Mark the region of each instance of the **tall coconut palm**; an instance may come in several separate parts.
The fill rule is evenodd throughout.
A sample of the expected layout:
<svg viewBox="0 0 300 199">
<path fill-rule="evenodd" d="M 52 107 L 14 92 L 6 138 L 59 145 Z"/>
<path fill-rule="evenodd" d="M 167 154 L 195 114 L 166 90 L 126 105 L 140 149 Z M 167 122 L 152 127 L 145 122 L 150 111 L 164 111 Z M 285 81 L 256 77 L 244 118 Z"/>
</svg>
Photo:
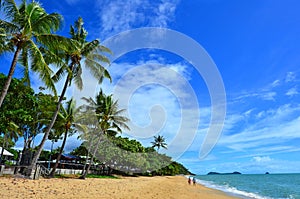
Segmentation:
<svg viewBox="0 0 300 199">
<path fill-rule="evenodd" d="M 67 104 L 66 108 L 62 107 L 61 111 L 58 115 L 58 120 L 57 120 L 55 125 L 55 129 L 64 129 L 64 132 L 62 144 L 60 148 L 60 150 L 56 160 L 56 162 L 50 174 L 51 177 L 54 177 L 56 169 L 57 168 L 67 140 L 67 137 L 71 135 L 72 133 L 76 132 L 74 128 L 83 129 L 83 128 L 80 124 L 76 122 L 76 115 L 78 111 L 78 109 L 76 109 L 76 104 L 74 99 L 71 99 L 71 100 L 67 102 Z"/>
<path fill-rule="evenodd" d="M 53 78 L 56 82 L 66 73 L 66 78 L 64 84 L 61 94 L 58 100 L 56 109 L 54 113 L 51 121 L 47 128 L 40 144 L 37 151 L 34 156 L 29 171 L 34 168 L 49 134 L 54 124 L 60 109 L 61 104 L 63 100 L 68 86 L 70 86 L 73 81 L 79 89 L 82 89 L 83 83 L 81 77 L 82 69 L 81 62 L 84 58 L 85 62 L 85 65 L 99 81 L 100 84 L 104 77 L 111 79 L 109 73 L 106 69 L 102 64 L 103 63 L 109 64 L 109 60 L 104 56 L 99 53 L 102 52 L 110 52 L 110 50 L 100 45 L 99 40 L 94 40 L 90 42 L 86 41 L 87 33 L 83 26 L 83 21 L 80 17 L 75 23 L 75 27 L 71 26 L 71 30 L 70 32 L 72 45 L 62 49 L 58 49 L 53 55 L 51 51 L 47 51 L 46 58 L 48 61 L 52 61 L 56 64 L 60 65 L 61 67 Z M 65 64 L 60 62 L 61 58 L 65 60 Z"/>
<path fill-rule="evenodd" d="M 87 103 L 86 108 L 89 110 L 93 109 L 96 113 L 97 121 L 96 127 L 96 131 L 90 131 L 93 135 L 89 138 L 93 138 L 95 146 L 94 146 L 92 151 L 88 151 L 92 154 L 91 161 L 95 156 L 96 152 L 98 149 L 102 136 L 108 136 L 115 135 L 117 132 L 122 133 L 122 129 L 128 129 L 129 131 L 129 127 L 126 123 L 130 120 L 128 118 L 122 115 L 125 109 L 118 109 L 118 101 L 113 100 L 113 95 L 105 95 L 101 89 L 99 93 L 96 97 L 95 101 L 91 98 L 83 98 Z M 91 162 L 81 177 L 84 180 L 89 171 L 90 167 L 92 163 Z"/>
<path fill-rule="evenodd" d="M 2 89 L 0 97 L 0 108 L 7 93 L 18 61 L 20 61 L 25 67 L 26 74 L 28 75 L 28 63 L 30 58 L 31 65 L 31 69 L 39 74 L 40 77 L 48 88 L 55 92 L 55 88 L 54 83 L 51 79 L 52 72 L 45 60 L 39 48 L 41 45 L 45 47 L 50 45 L 61 45 L 60 43 L 62 37 L 52 34 L 55 31 L 59 29 L 62 21 L 62 16 L 56 13 L 48 14 L 41 5 L 34 1 L 27 4 L 26 0 L 22 0 L 21 4 L 18 7 L 14 0 L 0 0 L 0 8 L 8 21 L 0 19 L 0 54 L 6 51 L 13 52 L 13 59 L 10 66 L 7 79 Z"/>
<path fill-rule="evenodd" d="M 158 152 L 161 147 L 166 149 L 167 147 L 167 143 L 166 145 L 165 138 L 162 136 L 160 135 L 156 136 L 158 137 L 154 136 L 154 140 L 152 143 L 151 141 L 153 149 L 155 147 L 157 147 L 157 150 Z"/>
</svg>

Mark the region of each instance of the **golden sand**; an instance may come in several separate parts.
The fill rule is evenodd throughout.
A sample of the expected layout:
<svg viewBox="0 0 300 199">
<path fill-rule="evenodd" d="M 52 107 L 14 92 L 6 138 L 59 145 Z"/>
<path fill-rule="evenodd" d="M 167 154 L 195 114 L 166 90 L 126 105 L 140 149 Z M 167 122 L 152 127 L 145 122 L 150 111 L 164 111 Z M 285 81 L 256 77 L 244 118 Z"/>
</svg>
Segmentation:
<svg viewBox="0 0 300 199">
<path fill-rule="evenodd" d="M 75 179 L 49 179 L 31 180 L 16 178 L 0 178 L 0 199 L 13 199 L 17 198 L 24 199 L 30 198 L 41 199 L 48 198 L 53 199 L 57 199 L 61 198 L 68 199 L 104 198 L 109 199 L 171 199 L 195 199 L 199 198 L 204 199 L 229 199 L 234 197 L 225 195 L 224 193 L 214 190 L 205 187 L 197 184 L 196 186 L 187 184 L 187 178 L 180 176 L 174 176 L 170 177 L 129 177 L 118 179 L 93 179 L 89 178 L 85 180 Z"/>
</svg>

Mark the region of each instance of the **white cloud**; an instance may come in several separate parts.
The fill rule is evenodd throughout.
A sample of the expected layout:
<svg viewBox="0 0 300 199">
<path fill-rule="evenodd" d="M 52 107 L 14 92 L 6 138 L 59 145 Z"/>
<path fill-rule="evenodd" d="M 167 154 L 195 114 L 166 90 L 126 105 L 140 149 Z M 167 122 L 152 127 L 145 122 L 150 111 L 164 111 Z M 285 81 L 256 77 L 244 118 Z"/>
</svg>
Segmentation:
<svg viewBox="0 0 300 199">
<path fill-rule="evenodd" d="M 295 72 L 288 72 L 285 78 L 280 80 L 278 79 L 273 81 L 273 82 L 266 85 L 260 88 L 254 89 L 256 90 L 251 90 L 245 91 L 240 93 L 239 96 L 232 99 L 232 102 L 236 102 L 239 103 L 243 101 L 247 101 L 251 98 L 256 98 L 261 99 L 267 101 L 275 101 L 275 98 L 276 100 L 278 95 L 279 97 L 283 94 L 288 95 L 286 96 L 292 97 L 299 94 L 297 87 L 290 88 L 287 92 L 285 86 L 290 86 L 291 83 L 297 81 Z M 287 84 L 282 84 L 282 82 L 284 82 Z"/>
<path fill-rule="evenodd" d="M 256 114 L 256 118 L 258 118 L 258 119 L 263 117 L 265 115 L 265 111 L 260 111 L 260 112 Z"/>
<path fill-rule="evenodd" d="M 285 79 L 286 82 L 293 82 L 296 78 L 296 73 L 294 72 L 288 72 Z"/>
<path fill-rule="evenodd" d="M 271 85 L 271 87 L 276 87 L 280 85 L 280 80 L 275 80 Z"/>
<path fill-rule="evenodd" d="M 275 96 L 278 94 L 275 92 L 265 92 L 267 93 L 263 93 L 259 96 L 264 100 L 270 100 L 274 101 L 275 100 Z"/>
<path fill-rule="evenodd" d="M 232 128 L 225 128 L 225 132 L 222 136 L 218 144 L 225 147 L 232 149 L 234 151 L 246 151 L 250 154 L 264 154 L 267 152 L 268 154 L 291 151 L 295 151 L 294 150 L 299 147 L 288 142 L 300 138 L 300 133 L 298 130 L 300 127 L 300 119 L 299 115 L 300 111 L 300 105 L 293 106 L 289 104 L 280 106 L 276 109 L 270 109 L 262 111 L 258 113 L 258 119 L 254 121 L 249 125 L 243 126 L 241 130 L 237 130 L 239 125 L 237 123 L 234 125 L 230 124 Z M 234 114 L 227 117 L 239 117 Z"/>
<path fill-rule="evenodd" d="M 255 156 L 257 157 L 253 157 L 253 161 L 261 163 L 259 162 L 270 162 L 271 160 L 272 159 L 268 156 Z"/>
<path fill-rule="evenodd" d="M 286 93 L 287 96 L 292 97 L 299 94 L 299 92 L 298 92 L 296 87 L 289 89 Z"/>
<path fill-rule="evenodd" d="M 117 0 L 98 0 L 99 15 L 101 23 L 101 28 L 100 30 L 104 36 L 112 35 L 120 32 L 134 28 L 141 27 L 149 26 L 154 27 L 168 27 L 168 23 L 174 20 L 176 7 L 180 0 L 164 0 L 160 1 L 142 0 L 131 0 L 127 1 Z"/>
<path fill-rule="evenodd" d="M 255 109 L 251 109 L 247 111 L 243 114 L 247 117 L 249 117 L 254 110 Z"/>
</svg>

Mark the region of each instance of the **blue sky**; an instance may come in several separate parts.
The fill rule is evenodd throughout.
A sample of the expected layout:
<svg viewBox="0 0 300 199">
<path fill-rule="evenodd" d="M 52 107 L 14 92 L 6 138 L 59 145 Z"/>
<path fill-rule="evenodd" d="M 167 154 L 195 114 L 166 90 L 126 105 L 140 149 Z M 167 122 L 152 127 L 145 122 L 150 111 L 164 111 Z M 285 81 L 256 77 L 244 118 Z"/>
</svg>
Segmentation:
<svg viewBox="0 0 300 199">
<path fill-rule="evenodd" d="M 202 46 L 214 62 L 222 78 L 226 96 L 226 117 L 221 135 L 212 151 L 203 159 L 199 159 L 200 149 L 208 132 L 212 111 L 211 91 L 209 93 L 207 83 L 202 75 L 198 73 L 194 65 L 177 54 L 157 49 L 140 49 L 118 57 L 108 69 L 114 78 L 113 85 L 106 82 L 101 87 L 107 92 L 119 91 L 115 95 L 120 101 L 120 105 L 128 110 L 128 115 L 131 120 L 131 131 L 123 134 L 140 140 L 148 146 L 154 135 L 160 134 L 164 136 L 171 148 L 163 152 L 171 155 L 195 173 L 204 174 L 210 171 L 226 172 L 239 171 L 243 173 L 277 173 L 300 172 L 300 94 L 299 82 L 300 78 L 299 60 L 300 46 L 300 16 L 299 9 L 300 3 L 296 0 L 249 0 L 245 1 L 233 0 L 163 0 L 159 1 L 143 0 L 100 0 L 88 1 L 70 0 L 52 1 L 40 0 L 48 12 L 57 12 L 63 14 L 65 21 L 61 33 L 67 35 L 70 26 L 79 16 L 83 17 L 90 39 L 98 38 L 102 41 L 106 41 L 113 36 L 124 31 L 144 27 L 155 27 L 166 28 L 179 32 L 192 39 Z M 89 76 L 86 76 L 84 94 L 94 97 L 98 88 Z M 76 138 L 70 138 L 66 149 L 70 149 L 79 144 Z M 82 96 L 80 92 L 73 87 L 67 95 Z M 7 55 L 1 57 L 0 64 L 4 65 L 11 58 Z M 36 87 L 40 87 L 40 83 L 33 73 L 32 77 Z M 137 89 L 129 96 L 126 92 L 137 85 Z M 182 126 L 186 134 L 179 133 Z M 6 74 L 7 70 L 2 67 L 0 70 Z M 181 45 L 176 39 L 173 44 Z M 195 49 L 187 49 L 191 54 Z M 50 142 L 44 147 L 49 148 Z M 195 95 L 197 104 L 193 101 Z"/>
</svg>

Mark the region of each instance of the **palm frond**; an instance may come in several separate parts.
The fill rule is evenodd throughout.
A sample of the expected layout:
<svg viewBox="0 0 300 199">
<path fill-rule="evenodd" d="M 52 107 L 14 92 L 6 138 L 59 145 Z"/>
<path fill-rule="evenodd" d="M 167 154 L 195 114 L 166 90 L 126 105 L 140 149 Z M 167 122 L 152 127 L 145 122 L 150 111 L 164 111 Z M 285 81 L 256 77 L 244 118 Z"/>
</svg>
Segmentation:
<svg viewBox="0 0 300 199">
<path fill-rule="evenodd" d="M 15 24 L 11 22 L 5 21 L 0 19 L 0 28 L 4 31 L 0 31 L 3 32 L 1 33 L 6 35 L 2 35 L 7 37 L 9 36 L 12 37 L 14 33 L 18 33 L 19 31 L 19 27 Z"/>
<path fill-rule="evenodd" d="M 56 31 L 60 29 L 62 25 L 63 21 L 63 17 L 59 14 L 58 13 L 54 13 L 48 14 L 44 13 L 36 19 L 32 24 L 32 30 L 33 32 L 42 33 L 51 33 Z"/>
<path fill-rule="evenodd" d="M 69 51 L 69 49 L 73 48 L 75 42 L 70 39 L 59 35 L 53 34 L 35 34 L 35 37 L 37 41 L 38 42 L 48 49 L 53 51 L 56 52 L 65 52 Z"/>
<path fill-rule="evenodd" d="M 98 80 L 98 83 L 102 83 L 104 77 L 108 78 L 111 82 L 112 81 L 111 77 L 105 67 L 101 65 L 101 64 L 97 62 L 92 59 L 88 58 L 85 59 L 85 64 L 87 68 L 91 71 L 92 75 Z"/>
<path fill-rule="evenodd" d="M 87 59 L 93 60 L 95 62 L 105 63 L 110 64 L 110 63 L 109 59 L 105 56 L 102 55 L 98 53 L 90 53 L 87 57 Z"/>
<path fill-rule="evenodd" d="M 111 54 L 113 54 L 113 52 L 109 49 L 106 47 L 102 45 L 99 45 L 97 49 L 99 53 L 100 52 L 105 52 Z"/>
<path fill-rule="evenodd" d="M 28 50 L 27 49 L 23 49 L 20 56 L 18 60 L 21 65 L 23 70 L 23 79 L 27 84 L 30 88 L 30 83 L 29 68 L 28 52 Z"/>
<path fill-rule="evenodd" d="M 38 73 L 42 81 L 45 83 L 46 87 L 53 91 L 55 95 L 57 95 L 54 83 L 52 80 L 51 75 L 52 77 L 53 72 L 45 61 L 43 56 L 39 49 L 36 45 L 32 40 L 29 40 L 28 42 L 30 53 L 31 59 L 32 57 L 32 62 L 31 67 L 33 71 Z"/>
<path fill-rule="evenodd" d="M 83 83 L 81 75 L 82 77 L 82 69 L 81 67 L 77 67 L 77 70 L 76 70 L 74 75 L 73 78 L 75 84 L 79 90 L 82 90 L 83 88 Z"/>
<path fill-rule="evenodd" d="M 98 40 L 94 40 L 90 42 L 86 42 L 83 47 L 81 51 L 82 55 L 87 56 L 93 52 L 94 50 L 95 52 L 100 43 Z"/>
<path fill-rule="evenodd" d="M 20 15 L 18 7 L 15 2 L 14 0 L 1 0 L 0 7 L 4 12 L 7 17 L 12 19 L 18 17 Z"/>
</svg>

